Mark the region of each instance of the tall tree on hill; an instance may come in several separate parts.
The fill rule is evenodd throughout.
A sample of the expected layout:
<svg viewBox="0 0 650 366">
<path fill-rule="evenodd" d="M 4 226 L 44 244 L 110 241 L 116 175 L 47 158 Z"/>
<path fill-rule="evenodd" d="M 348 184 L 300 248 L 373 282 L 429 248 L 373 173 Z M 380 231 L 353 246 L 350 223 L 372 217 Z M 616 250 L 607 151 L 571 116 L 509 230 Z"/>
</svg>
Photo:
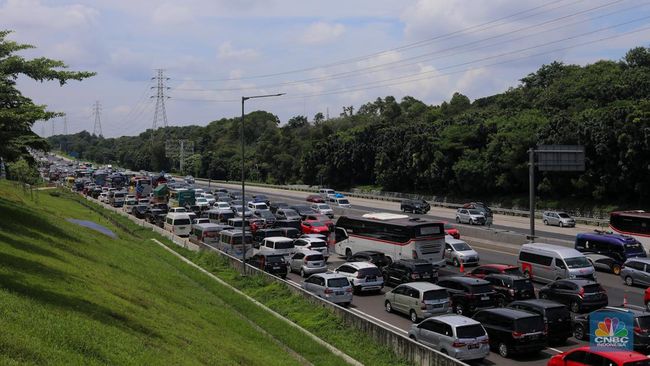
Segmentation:
<svg viewBox="0 0 650 366">
<path fill-rule="evenodd" d="M 9 161 L 15 161 L 22 157 L 31 160 L 27 148 L 47 149 L 48 145 L 47 141 L 35 134 L 31 129 L 34 123 L 39 120 L 48 120 L 63 114 L 47 110 L 45 105 L 37 105 L 29 98 L 23 95 L 16 87 L 16 81 L 19 76 L 23 75 L 39 82 L 57 80 L 62 87 L 68 80 L 80 80 L 95 75 L 90 72 L 77 72 L 62 70 L 68 68 L 63 62 L 42 57 L 33 59 L 26 59 L 16 53 L 23 50 L 34 48 L 34 46 L 15 42 L 6 38 L 12 31 L 5 30 L 0 32 L 0 158 Z"/>
</svg>

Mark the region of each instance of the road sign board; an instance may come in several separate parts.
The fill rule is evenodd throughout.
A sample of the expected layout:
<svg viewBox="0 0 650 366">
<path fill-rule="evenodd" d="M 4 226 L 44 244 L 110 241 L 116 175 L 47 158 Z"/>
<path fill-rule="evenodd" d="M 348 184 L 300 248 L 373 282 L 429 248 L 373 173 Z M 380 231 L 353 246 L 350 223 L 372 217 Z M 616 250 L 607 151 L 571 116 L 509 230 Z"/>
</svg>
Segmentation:
<svg viewBox="0 0 650 366">
<path fill-rule="evenodd" d="M 541 145 L 534 150 L 537 156 L 536 165 L 540 171 L 585 171 L 585 155 L 584 146 L 576 145 Z"/>
</svg>

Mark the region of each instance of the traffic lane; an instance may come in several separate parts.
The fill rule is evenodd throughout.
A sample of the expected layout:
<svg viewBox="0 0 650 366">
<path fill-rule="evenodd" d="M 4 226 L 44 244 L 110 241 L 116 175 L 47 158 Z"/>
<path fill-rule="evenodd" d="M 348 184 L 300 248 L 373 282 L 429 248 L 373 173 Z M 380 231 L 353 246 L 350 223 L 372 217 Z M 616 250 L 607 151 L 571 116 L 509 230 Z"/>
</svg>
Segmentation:
<svg viewBox="0 0 650 366">
<path fill-rule="evenodd" d="M 295 193 L 292 191 L 282 191 L 273 189 L 272 193 L 269 188 L 252 187 L 247 189 L 247 192 L 259 193 L 263 193 L 272 198 L 278 198 L 282 201 L 287 201 L 287 203 L 295 203 L 310 204 L 301 197 L 303 193 Z M 378 203 L 373 202 L 373 205 L 367 205 L 353 204 L 353 209 L 346 209 L 347 211 L 362 214 L 374 212 L 378 209 L 386 212 L 403 213 L 399 208 L 399 203 L 383 201 L 378 201 Z M 546 237 L 563 240 L 572 241 L 575 239 L 575 233 L 566 233 L 544 230 L 536 230 L 536 234 L 541 237 Z M 425 215 L 419 214 L 412 214 L 412 216 L 419 217 L 426 217 L 441 221 L 454 223 L 455 217 L 454 211 L 450 211 L 446 215 L 432 214 L 430 213 Z M 502 230 L 506 230 L 516 232 L 522 234 L 528 234 L 528 228 L 523 228 L 520 226 L 513 226 L 498 224 L 494 224 L 491 228 Z M 509 221 L 512 221 L 513 216 L 501 215 L 497 217 L 497 223 L 501 218 L 505 218 Z M 196 183 L 205 188 L 215 188 L 207 185 Z M 578 232 L 590 231 L 594 228 L 578 230 Z M 363 199 L 351 199 L 351 202 L 361 201 Z M 454 224 L 462 228 L 466 224 Z"/>
</svg>

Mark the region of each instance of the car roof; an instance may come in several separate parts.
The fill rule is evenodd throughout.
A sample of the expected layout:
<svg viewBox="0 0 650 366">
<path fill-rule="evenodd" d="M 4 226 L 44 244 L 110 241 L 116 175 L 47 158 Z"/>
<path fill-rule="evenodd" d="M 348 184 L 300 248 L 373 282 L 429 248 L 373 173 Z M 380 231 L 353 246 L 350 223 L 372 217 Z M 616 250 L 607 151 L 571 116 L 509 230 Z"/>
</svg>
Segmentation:
<svg viewBox="0 0 650 366">
<path fill-rule="evenodd" d="M 298 239 L 300 239 L 305 241 L 309 243 L 320 242 L 324 242 L 326 241 L 320 238 L 314 237 L 302 237 Z"/>
<path fill-rule="evenodd" d="M 322 277 L 326 279 L 339 278 L 344 278 L 348 279 L 345 276 L 334 272 L 327 272 L 323 273 L 314 274 L 311 276 L 317 276 Z"/>
<path fill-rule="evenodd" d="M 584 255 L 573 248 L 558 245 L 543 243 L 528 243 L 522 245 L 520 251 L 526 250 L 532 252 L 549 252 L 549 251 L 564 257 L 580 257 Z"/>
<path fill-rule="evenodd" d="M 267 241 L 271 241 L 273 242 L 280 241 L 293 241 L 293 239 L 287 237 L 279 236 L 275 236 L 273 237 L 268 237 L 263 240 Z"/>
<path fill-rule="evenodd" d="M 428 318 L 427 320 L 435 320 L 451 325 L 455 327 L 467 325 L 471 325 L 480 324 L 480 322 L 468 317 L 462 315 L 452 314 L 444 314 Z"/>
<path fill-rule="evenodd" d="M 648 356 L 636 351 L 622 350 L 606 349 L 600 350 L 596 348 L 592 348 L 589 346 L 582 346 L 577 348 L 570 350 L 564 353 L 566 354 L 570 352 L 581 351 L 600 355 L 606 357 L 615 361 L 616 362 L 632 362 L 639 361 L 648 360 Z"/>
<path fill-rule="evenodd" d="M 545 299 L 527 299 L 525 300 L 517 300 L 510 303 L 511 304 L 521 303 L 524 304 L 528 304 L 532 306 L 546 309 L 551 308 L 564 307 L 566 306 L 562 304 L 551 300 Z"/>
<path fill-rule="evenodd" d="M 445 288 L 434 284 L 429 282 L 423 282 L 419 281 L 421 282 L 410 282 L 401 284 L 396 287 L 408 286 L 421 291 L 438 290 L 445 290 Z"/>
<path fill-rule="evenodd" d="M 458 239 L 453 238 L 451 235 L 447 235 L 445 239 L 446 244 L 454 245 L 457 244 L 466 244 L 469 246 L 465 241 Z M 471 249 L 471 246 L 470 247 Z"/>
<path fill-rule="evenodd" d="M 607 306 L 605 307 L 597 310 L 595 311 L 600 311 L 604 310 L 613 311 L 624 312 L 633 314 L 635 317 L 646 316 L 650 316 L 650 312 L 634 309 L 622 307 L 611 306 Z"/>
<path fill-rule="evenodd" d="M 349 265 L 354 267 L 358 269 L 369 268 L 376 268 L 377 266 L 371 263 L 367 262 L 348 262 L 342 265 Z"/>
<path fill-rule="evenodd" d="M 447 280 L 451 280 L 456 282 L 460 282 L 465 284 L 474 285 L 481 285 L 485 284 L 489 285 L 490 283 L 487 281 L 480 279 L 471 277 L 455 276 L 448 276 L 446 277 L 442 277 L 438 280 L 440 281 Z"/>
<path fill-rule="evenodd" d="M 480 312 L 487 312 L 504 316 L 510 317 L 515 319 L 531 317 L 540 316 L 537 314 L 521 310 L 510 308 L 491 308 L 489 309 L 480 310 Z"/>
<path fill-rule="evenodd" d="M 322 255 L 322 253 L 321 252 L 309 249 L 299 249 L 295 252 L 298 253 L 298 252 L 307 255 L 305 256 L 312 255 Z"/>
<path fill-rule="evenodd" d="M 576 235 L 576 239 L 594 240 L 601 241 L 605 241 L 615 243 L 636 243 L 637 241 L 633 237 L 626 235 L 615 233 L 598 231 L 596 232 L 580 233 Z"/>
<path fill-rule="evenodd" d="M 489 274 L 485 277 L 488 278 L 488 277 L 492 278 L 495 278 L 513 280 L 526 280 L 527 278 L 523 276 L 518 275 L 514 275 L 499 273 L 495 273 L 497 274 Z"/>
</svg>

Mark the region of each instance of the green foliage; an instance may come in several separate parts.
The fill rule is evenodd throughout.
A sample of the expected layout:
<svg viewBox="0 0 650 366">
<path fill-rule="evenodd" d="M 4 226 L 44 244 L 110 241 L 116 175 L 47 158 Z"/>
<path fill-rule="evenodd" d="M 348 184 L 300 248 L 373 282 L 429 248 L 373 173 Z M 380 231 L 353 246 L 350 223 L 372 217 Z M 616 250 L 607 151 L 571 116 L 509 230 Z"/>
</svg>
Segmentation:
<svg viewBox="0 0 650 366">
<path fill-rule="evenodd" d="M 247 179 L 282 184 L 323 184 L 338 189 L 370 185 L 393 191 L 444 194 L 460 197 L 500 197 L 525 194 L 528 186 L 527 149 L 541 144 L 580 144 L 586 147 L 586 171 L 579 173 L 539 173 L 538 189 L 543 198 L 561 201 L 569 198 L 584 201 L 650 203 L 650 90 L 650 49 L 642 47 L 631 49 L 621 61 L 599 61 L 583 67 L 554 62 L 522 78 L 521 84 L 502 93 L 472 101 L 461 93 L 456 93 L 439 106 L 430 106 L 408 95 L 400 101 L 389 95 L 361 105 L 356 112 L 353 106 L 345 106 L 340 116 L 327 120 L 318 112 L 311 123 L 305 116 L 295 116 L 282 126 L 274 115 L 259 110 L 246 116 L 246 152 L 245 167 Z M 240 179 L 241 157 L 239 147 L 239 117 L 211 122 L 207 127 L 171 127 L 155 132 L 168 138 L 188 138 L 193 140 L 201 157 L 200 175 L 216 179 Z M 82 157 L 100 162 L 112 162 L 134 169 L 158 170 L 165 166 L 164 151 L 152 159 L 148 131 L 138 136 L 104 140 L 85 133 L 67 137 L 71 151 L 80 152 Z M 65 138 L 57 135 L 49 140 L 55 147 Z"/>
<path fill-rule="evenodd" d="M 40 180 L 40 176 L 38 170 L 33 166 L 28 163 L 25 159 L 22 158 L 18 160 L 13 162 L 7 163 L 7 170 L 9 179 L 21 182 L 27 184 L 37 184 Z"/>
<path fill-rule="evenodd" d="M 42 149 L 47 149 L 47 142 L 35 134 L 31 129 L 34 123 L 39 120 L 48 120 L 63 114 L 45 110 L 47 106 L 35 104 L 30 98 L 23 96 L 16 86 L 16 80 L 21 75 L 40 82 L 56 80 L 62 86 L 69 80 L 80 80 L 94 75 L 94 73 L 84 72 L 76 72 L 64 70 L 67 66 L 61 61 L 44 58 L 39 58 L 28 60 L 15 53 L 35 47 L 30 45 L 17 43 L 6 39 L 11 31 L 0 31 L 0 157 L 7 161 L 14 161 L 23 158 L 32 160 L 27 148 Z"/>
</svg>

